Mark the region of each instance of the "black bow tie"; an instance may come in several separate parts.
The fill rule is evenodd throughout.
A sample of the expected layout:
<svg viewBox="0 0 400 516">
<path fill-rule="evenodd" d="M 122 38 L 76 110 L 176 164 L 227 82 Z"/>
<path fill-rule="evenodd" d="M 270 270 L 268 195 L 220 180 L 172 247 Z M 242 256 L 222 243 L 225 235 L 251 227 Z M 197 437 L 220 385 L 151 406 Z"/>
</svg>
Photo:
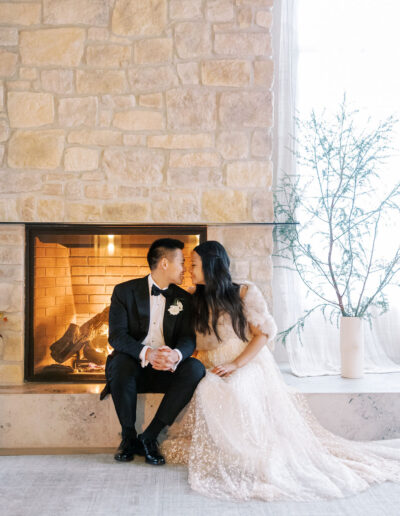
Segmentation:
<svg viewBox="0 0 400 516">
<path fill-rule="evenodd" d="M 153 283 L 151 290 L 151 295 L 157 296 L 161 294 L 166 298 L 169 296 L 170 296 L 171 292 L 170 293 L 169 286 L 167 289 L 163 289 L 163 290 L 159 288 L 154 284 Z"/>
</svg>

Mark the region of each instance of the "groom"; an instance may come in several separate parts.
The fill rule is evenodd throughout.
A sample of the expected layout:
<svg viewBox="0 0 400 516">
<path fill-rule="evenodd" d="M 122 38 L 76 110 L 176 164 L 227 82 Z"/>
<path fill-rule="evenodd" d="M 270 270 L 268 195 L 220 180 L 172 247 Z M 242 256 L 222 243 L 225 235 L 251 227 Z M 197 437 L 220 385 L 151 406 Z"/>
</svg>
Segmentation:
<svg viewBox="0 0 400 516">
<path fill-rule="evenodd" d="M 178 414 L 190 400 L 197 385 L 206 373 L 204 367 L 197 359 L 190 357 L 195 348 L 195 336 L 192 324 L 191 309 L 191 295 L 176 285 L 182 283 L 184 271 L 183 243 L 177 239 L 163 238 L 153 242 L 146 257 L 152 274 L 145 277 L 128 281 L 115 286 L 111 300 L 109 319 L 109 343 L 115 349 L 107 359 L 106 372 L 107 384 L 101 395 L 102 400 L 110 391 L 122 429 L 122 440 L 118 450 L 114 457 L 118 461 L 126 462 L 133 460 L 135 454 L 145 456 L 146 462 L 155 465 L 165 464 L 165 460 L 159 451 L 156 439 L 158 435 L 165 426 L 172 424 Z M 137 435 L 135 429 L 137 394 L 144 392 L 165 393 L 160 405 L 153 419 L 141 435 Z"/>
</svg>

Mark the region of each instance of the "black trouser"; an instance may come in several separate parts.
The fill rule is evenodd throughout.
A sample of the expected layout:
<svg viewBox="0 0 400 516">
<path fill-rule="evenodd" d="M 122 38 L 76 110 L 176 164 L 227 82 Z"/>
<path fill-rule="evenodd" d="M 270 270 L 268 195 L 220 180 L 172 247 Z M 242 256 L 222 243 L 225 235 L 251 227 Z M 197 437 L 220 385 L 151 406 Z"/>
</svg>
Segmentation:
<svg viewBox="0 0 400 516">
<path fill-rule="evenodd" d="M 140 363 L 128 354 L 119 353 L 106 365 L 106 377 L 109 382 L 112 397 L 119 420 L 122 427 L 122 434 L 124 438 L 135 428 L 137 399 L 137 393 L 165 393 L 155 417 L 166 425 L 171 425 L 179 413 L 191 398 L 197 385 L 205 374 L 205 369 L 202 363 L 192 356 L 182 361 L 174 372 L 154 370 L 150 364 L 143 369 Z"/>
</svg>

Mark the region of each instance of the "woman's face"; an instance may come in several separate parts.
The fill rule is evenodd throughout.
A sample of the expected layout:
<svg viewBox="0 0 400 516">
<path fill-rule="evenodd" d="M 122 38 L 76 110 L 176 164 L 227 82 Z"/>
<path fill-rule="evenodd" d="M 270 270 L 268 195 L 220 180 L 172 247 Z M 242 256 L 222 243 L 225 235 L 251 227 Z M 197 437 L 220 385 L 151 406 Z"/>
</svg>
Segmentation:
<svg viewBox="0 0 400 516">
<path fill-rule="evenodd" d="M 205 282 L 204 275 L 202 265 L 202 261 L 200 256 L 194 251 L 193 251 L 191 256 L 192 266 L 191 271 L 192 281 L 194 285 L 203 284 L 204 286 Z"/>
</svg>

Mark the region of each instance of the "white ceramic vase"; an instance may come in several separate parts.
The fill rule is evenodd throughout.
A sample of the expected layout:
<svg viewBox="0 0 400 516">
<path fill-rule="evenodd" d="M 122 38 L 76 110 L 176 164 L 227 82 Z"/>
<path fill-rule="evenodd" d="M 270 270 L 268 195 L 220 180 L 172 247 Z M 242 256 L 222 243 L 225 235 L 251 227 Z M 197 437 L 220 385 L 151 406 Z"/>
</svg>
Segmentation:
<svg viewBox="0 0 400 516">
<path fill-rule="evenodd" d="M 342 317 L 340 324 L 340 341 L 341 363 L 341 376 L 347 378 L 361 378 L 364 374 L 364 347 L 363 320 L 358 317 Z"/>
</svg>

